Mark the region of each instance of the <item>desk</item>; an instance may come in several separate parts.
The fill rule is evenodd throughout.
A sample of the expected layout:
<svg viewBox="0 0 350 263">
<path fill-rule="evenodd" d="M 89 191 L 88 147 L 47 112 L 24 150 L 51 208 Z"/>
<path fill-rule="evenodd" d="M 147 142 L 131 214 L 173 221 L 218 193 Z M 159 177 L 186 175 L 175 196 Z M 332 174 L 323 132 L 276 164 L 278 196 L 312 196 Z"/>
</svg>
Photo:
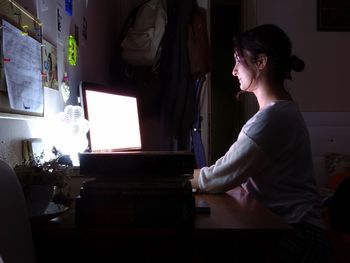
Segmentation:
<svg viewBox="0 0 350 263">
<path fill-rule="evenodd" d="M 292 230 L 282 219 L 262 206 L 255 200 L 249 197 L 240 187 L 225 194 L 216 195 L 210 194 L 195 194 L 196 202 L 206 202 L 211 210 L 209 214 L 196 214 L 194 228 L 168 229 L 135 229 L 131 228 L 125 229 L 112 228 L 76 229 L 74 222 L 74 212 L 73 208 L 58 218 L 46 223 L 32 226 L 34 241 L 37 250 L 39 262 L 58 262 L 65 260 L 64 262 L 82 262 L 88 260 L 92 262 L 110 262 L 108 257 L 121 258 L 127 260 L 119 262 L 155 262 L 155 258 L 165 262 L 180 262 L 178 257 L 186 255 L 186 261 L 191 262 L 196 261 L 198 256 L 210 251 L 213 257 L 217 257 L 217 249 L 221 256 L 229 257 L 233 252 L 235 259 L 239 258 L 236 253 L 240 252 L 245 259 L 252 257 L 261 259 L 262 255 L 268 257 L 271 263 L 271 253 L 274 249 L 275 243 L 279 235 L 288 233 Z M 58 251 L 65 251 L 67 255 L 60 255 Z M 69 253 L 71 261 L 66 261 Z"/>
</svg>

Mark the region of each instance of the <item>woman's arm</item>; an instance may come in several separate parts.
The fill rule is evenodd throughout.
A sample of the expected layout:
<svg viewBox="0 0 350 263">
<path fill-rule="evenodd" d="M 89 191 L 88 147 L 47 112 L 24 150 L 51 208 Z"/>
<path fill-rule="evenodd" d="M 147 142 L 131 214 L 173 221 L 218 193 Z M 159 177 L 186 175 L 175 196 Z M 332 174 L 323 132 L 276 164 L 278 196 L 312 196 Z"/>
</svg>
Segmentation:
<svg viewBox="0 0 350 263">
<path fill-rule="evenodd" d="M 225 192 L 240 185 L 250 177 L 253 177 L 260 173 L 269 162 L 267 157 L 258 145 L 245 134 L 242 132 L 237 140 L 230 148 L 228 152 L 213 165 L 209 167 L 204 167 L 199 171 L 199 175 L 196 175 L 197 171 L 195 171 L 193 182 L 198 184 L 199 189 L 208 192 L 214 193 Z"/>
</svg>

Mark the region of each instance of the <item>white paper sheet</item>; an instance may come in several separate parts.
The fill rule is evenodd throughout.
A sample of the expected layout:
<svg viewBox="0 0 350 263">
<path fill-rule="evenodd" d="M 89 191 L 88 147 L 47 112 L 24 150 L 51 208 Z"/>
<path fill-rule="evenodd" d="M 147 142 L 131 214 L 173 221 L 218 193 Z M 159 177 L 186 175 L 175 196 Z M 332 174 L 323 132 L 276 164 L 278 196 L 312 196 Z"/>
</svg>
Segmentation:
<svg viewBox="0 0 350 263">
<path fill-rule="evenodd" d="M 42 114 L 44 106 L 43 99 L 43 94 L 41 70 L 41 43 L 40 43 L 27 35 L 22 35 L 22 31 L 5 21 L 3 21 L 3 58 L 9 61 L 3 63 L 4 74 L 6 81 L 10 105 L 12 109 Z"/>
</svg>

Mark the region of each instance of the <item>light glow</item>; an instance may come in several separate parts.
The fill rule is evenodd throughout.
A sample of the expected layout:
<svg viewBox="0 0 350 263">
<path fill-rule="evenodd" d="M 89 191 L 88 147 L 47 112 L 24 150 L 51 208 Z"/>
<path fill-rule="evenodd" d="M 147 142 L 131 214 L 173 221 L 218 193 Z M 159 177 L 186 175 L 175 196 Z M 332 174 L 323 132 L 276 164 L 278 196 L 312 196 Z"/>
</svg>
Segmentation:
<svg viewBox="0 0 350 263">
<path fill-rule="evenodd" d="M 47 130 L 50 133 L 46 136 L 47 141 L 57 148 L 62 154 L 69 154 L 72 161 L 73 166 L 79 166 L 79 162 L 78 153 L 83 151 L 88 148 L 88 143 L 86 135 L 89 129 L 89 124 L 87 120 L 83 116 L 83 112 L 82 107 L 78 106 L 69 105 L 65 107 L 64 112 L 61 112 L 54 116 L 51 120 Z"/>
</svg>

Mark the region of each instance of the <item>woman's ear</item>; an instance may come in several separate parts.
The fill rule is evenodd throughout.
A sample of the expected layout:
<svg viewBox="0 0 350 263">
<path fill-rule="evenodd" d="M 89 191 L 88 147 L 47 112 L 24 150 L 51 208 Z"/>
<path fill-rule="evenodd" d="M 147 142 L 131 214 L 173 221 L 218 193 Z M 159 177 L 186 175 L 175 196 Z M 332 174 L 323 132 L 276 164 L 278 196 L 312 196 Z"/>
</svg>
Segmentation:
<svg viewBox="0 0 350 263">
<path fill-rule="evenodd" d="M 266 54 L 259 54 L 257 60 L 256 65 L 257 63 L 257 66 L 260 71 L 262 70 L 266 67 L 268 58 Z"/>
</svg>

